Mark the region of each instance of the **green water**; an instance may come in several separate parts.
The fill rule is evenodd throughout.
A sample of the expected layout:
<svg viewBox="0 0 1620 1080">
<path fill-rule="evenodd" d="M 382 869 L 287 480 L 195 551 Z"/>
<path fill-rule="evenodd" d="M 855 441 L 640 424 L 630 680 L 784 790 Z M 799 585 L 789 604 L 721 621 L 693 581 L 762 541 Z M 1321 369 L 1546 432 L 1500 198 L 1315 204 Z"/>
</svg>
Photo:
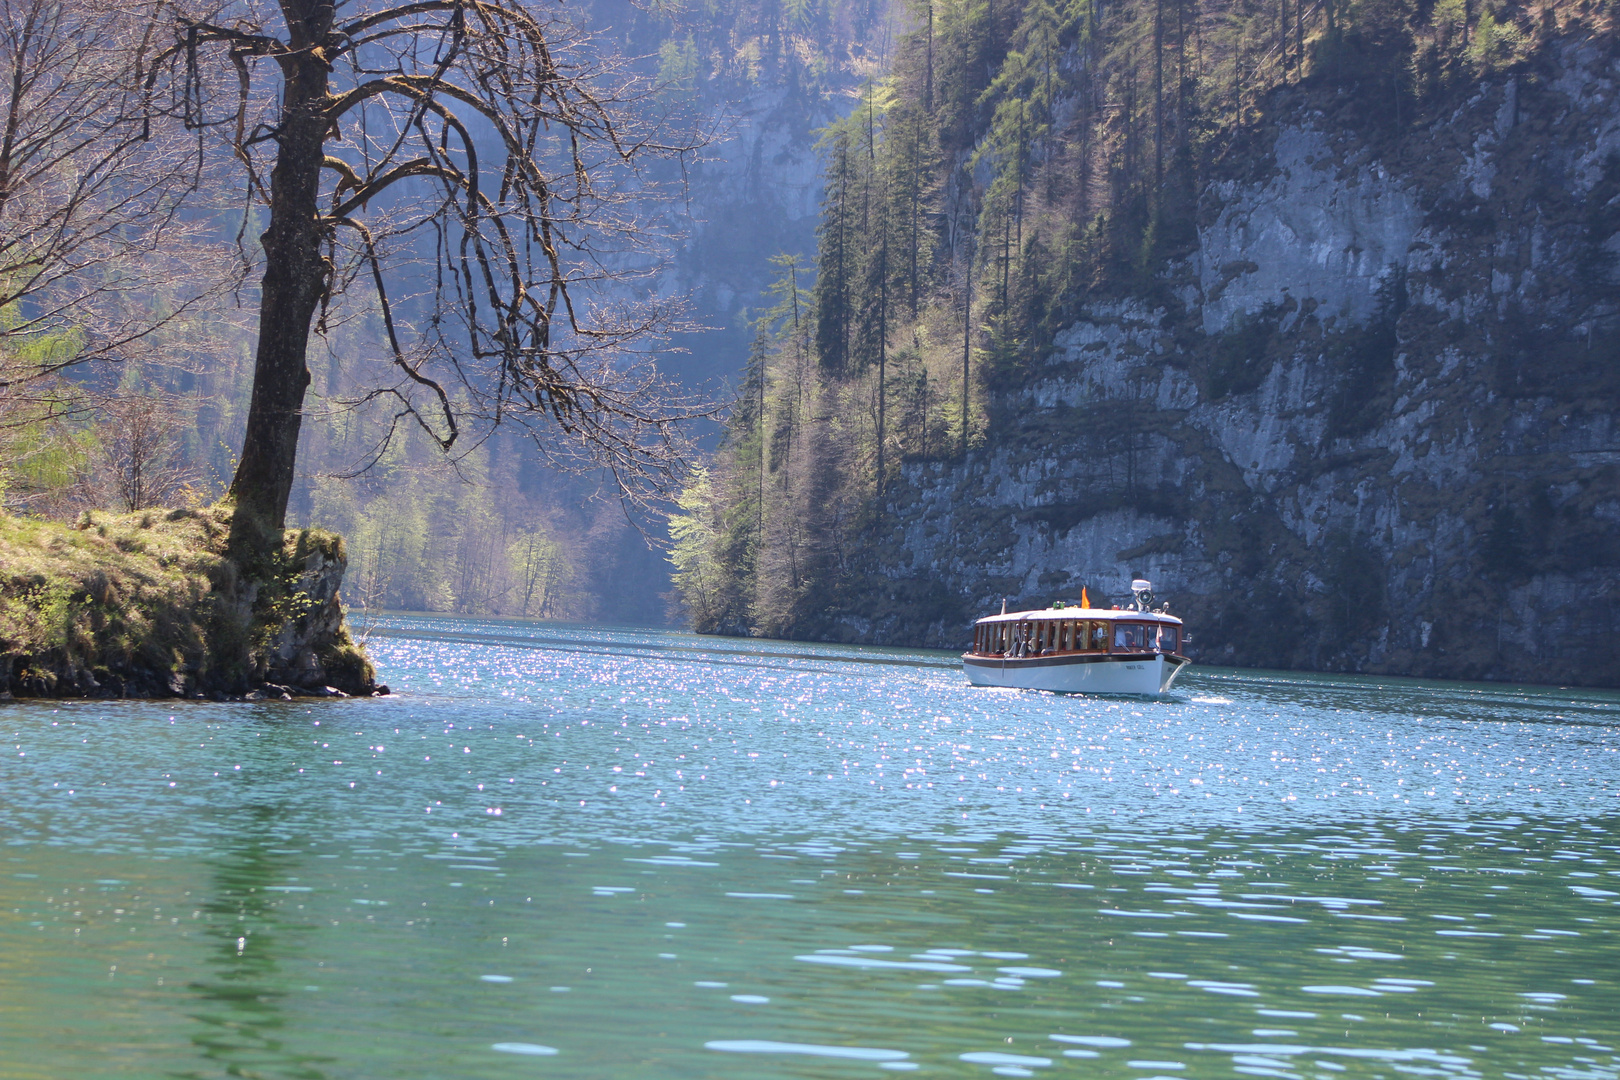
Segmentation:
<svg viewBox="0 0 1620 1080">
<path fill-rule="evenodd" d="M 0 1077 L 873 1077 L 899 1072 L 961 1077 L 1620 1077 L 1620 758 L 1620 694 L 1191 670 L 1170 700 L 1097 699 L 971 689 L 945 654 L 726 641 L 613 629 L 399 618 L 371 639 L 393 699 L 262 705 L 97 703 L 0 705 Z"/>
</svg>

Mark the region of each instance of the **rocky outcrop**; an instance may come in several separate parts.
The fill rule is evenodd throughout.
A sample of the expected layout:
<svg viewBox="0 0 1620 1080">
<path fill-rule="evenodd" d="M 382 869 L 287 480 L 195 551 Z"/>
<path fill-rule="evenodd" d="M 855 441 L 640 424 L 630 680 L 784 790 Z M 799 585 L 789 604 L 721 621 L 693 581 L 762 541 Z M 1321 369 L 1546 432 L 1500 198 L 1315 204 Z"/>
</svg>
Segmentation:
<svg viewBox="0 0 1620 1080">
<path fill-rule="evenodd" d="M 270 611 L 272 616 L 261 620 L 250 655 L 248 683 L 288 695 L 300 693 L 331 697 L 334 693 L 368 695 L 380 690 L 371 663 L 349 636 L 340 591 L 347 565 L 346 551 L 338 538 L 327 533 L 311 543 L 311 533 L 300 531 L 290 546 L 287 591 L 280 604 L 255 604 L 261 612 Z"/>
<path fill-rule="evenodd" d="M 0 697 L 252 697 L 363 695 L 385 693 L 363 651 L 348 637 L 339 592 L 347 562 L 341 537 L 316 530 L 287 530 L 282 549 L 261 574 L 245 579 L 225 553 L 231 511 L 218 507 L 201 510 L 148 511 L 132 514 L 84 514 L 74 525 L 0 515 Z"/>
<path fill-rule="evenodd" d="M 889 529 L 873 547 L 876 567 L 813 634 L 865 641 L 960 646 L 969 619 L 996 606 L 1075 599 L 1085 584 L 1093 600 L 1120 601 L 1132 576 L 1148 576 L 1190 624 L 1196 657 L 1205 662 L 1536 682 L 1620 686 L 1620 435 L 1613 416 L 1620 386 L 1620 60 L 1589 39 L 1554 46 L 1535 69 L 1481 83 L 1450 115 L 1396 141 L 1367 131 L 1332 97 L 1285 91 L 1258 145 L 1201 193 L 1196 251 L 1164 272 L 1160 300 L 1099 303 L 1065 331 L 1035 374 L 994 387 L 988 441 L 963 461 L 912 464 L 887 499 Z"/>
</svg>

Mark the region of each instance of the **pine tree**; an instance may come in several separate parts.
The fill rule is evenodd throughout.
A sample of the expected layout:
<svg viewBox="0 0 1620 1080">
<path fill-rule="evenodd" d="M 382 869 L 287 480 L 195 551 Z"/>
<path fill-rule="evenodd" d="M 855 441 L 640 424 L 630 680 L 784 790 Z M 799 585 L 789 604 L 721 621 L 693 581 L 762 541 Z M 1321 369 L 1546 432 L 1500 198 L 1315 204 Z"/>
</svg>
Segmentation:
<svg viewBox="0 0 1620 1080">
<path fill-rule="evenodd" d="M 830 372 L 842 374 L 848 367 L 850 345 L 852 281 L 856 267 L 853 246 L 856 203 L 849 134 L 837 128 L 832 134 L 828 151 L 829 165 L 821 208 L 822 214 L 818 232 L 817 274 L 815 289 L 816 352 L 822 366 Z"/>
</svg>

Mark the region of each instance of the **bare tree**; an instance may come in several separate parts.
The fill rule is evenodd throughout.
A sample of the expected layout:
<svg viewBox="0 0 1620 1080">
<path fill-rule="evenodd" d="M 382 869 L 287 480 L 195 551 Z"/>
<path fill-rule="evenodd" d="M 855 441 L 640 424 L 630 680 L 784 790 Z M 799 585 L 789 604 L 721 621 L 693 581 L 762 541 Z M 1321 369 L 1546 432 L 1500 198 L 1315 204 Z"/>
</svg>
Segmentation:
<svg viewBox="0 0 1620 1080">
<path fill-rule="evenodd" d="M 99 452 L 109 493 L 127 511 L 132 512 L 170 504 L 197 480 L 195 471 L 183 458 L 179 441 L 186 422 L 186 412 L 181 402 L 155 392 L 114 397 L 100 408 L 104 421 L 99 427 Z"/>
<path fill-rule="evenodd" d="M 95 395 L 69 379 L 47 379 L 31 383 L 22 407 L 28 421 L 8 425 L 5 406 L 0 401 L 0 504 L 25 512 L 59 519 L 111 505 L 131 512 L 198 499 L 199 472 L 183 454 L 182 437 L 195 412 L 188 401 L 154 391 Z"/>
<path fill-rule="evenodd" d="M 667 489 L 685 458 L 679 425 L 710 410 L 663 382 L 645 348 L 677 314 L 669 303 L 619 303 L 646 239 L 629 210 L 646 193 L 639 162 L 682 154 L 693 146 L 645 120 L 652 95 L 594 53 L 576 31 L 521 0 L 419 0 L 394 4 L 343 0 L 230 0 L 212 5 L 183 0 L 175 6 L 177 40 L 156 58 L 183 121 L 224 138 L 245 176 L 248 196 L 267 208 L 255 378 L 240 462 L 229 491 L 237 506 L 232 544 L 241 555 L 268 550 L 284 523 L 309 378 L 304 361 L 312 332 L 322 333 L 344 297 L 379 320 L 380 367 L 355 357 L 355 403 L 383 404 L 393 416 L 385 439 L 412 425 L 453 455 L 480 444 L 498 424 L 520 424 L 552 457 L 602 467 L 632 500 Z"/>
<path fill-rule="evenodd" d="M 563 548 L 541 527 L 526 528 L 509 546 L 508 557 L 516 578 L 515 591 L 521 593 L 520 614 L 525 617 L 532 615 L 545 618 L 555 614 L 559 600 L 559 588 L 567 569 Z"/>
<path fill-rule="evenodd" d="M 27 424 L 58 413 L 67 400 L 51 377 L 91 360 L 126 360 L 149 354 L 161 329 L 186 316 L 219 281 L 209 260 L 201 258 L 212 223 L 181 217 L 181 206 L 205 178 L 195 142 L 152 127 L 143 69 L 159 40 L 144 5 L 113 0 L 0 0 L 0 415 L 0 424 Z"/>
</svg>

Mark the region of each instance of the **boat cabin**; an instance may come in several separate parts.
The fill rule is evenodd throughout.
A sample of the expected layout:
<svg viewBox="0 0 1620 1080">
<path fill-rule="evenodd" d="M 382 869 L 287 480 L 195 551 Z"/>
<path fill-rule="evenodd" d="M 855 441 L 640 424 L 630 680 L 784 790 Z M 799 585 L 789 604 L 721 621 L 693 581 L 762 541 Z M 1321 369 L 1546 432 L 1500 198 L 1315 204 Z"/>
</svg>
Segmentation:
<svg viewBox="0 0 1620 1080">
<path fill-rule="evenodd" d="M 994 615 L 978 620 L 974 626 L 974 637 L 970 655 L 1003 658 L 1015 658 L 1077 654 L 1180 654 L 1182 642 L 1182 624 L 1179 618 L 1150 611 L 1063 607 Z"/>
</svg>

